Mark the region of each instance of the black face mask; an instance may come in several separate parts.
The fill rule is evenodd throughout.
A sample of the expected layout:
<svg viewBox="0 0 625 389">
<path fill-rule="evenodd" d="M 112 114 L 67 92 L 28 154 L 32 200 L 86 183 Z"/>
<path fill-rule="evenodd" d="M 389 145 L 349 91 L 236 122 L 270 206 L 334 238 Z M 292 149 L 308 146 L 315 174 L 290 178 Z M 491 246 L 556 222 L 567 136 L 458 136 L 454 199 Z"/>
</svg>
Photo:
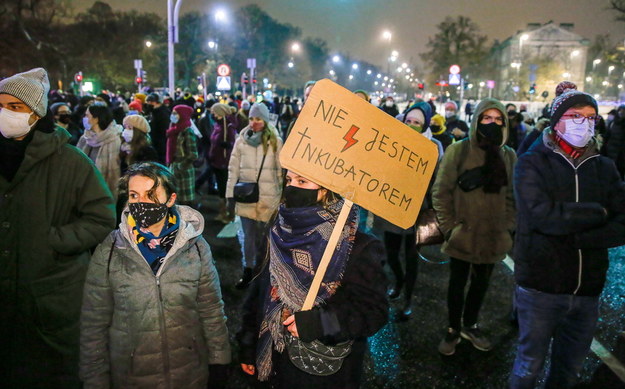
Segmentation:
<svg viewBox="0 0 625 389">
<path fill-rule="evenodd" d="M 490 144 L 498 146 L 502 144 L 503 138 L 503 126 L 496 123 L 496 122 L 492 122 L 487 124 L 478 123 L 477 128 L 478 135 L 482 136 L 485 140 L 489 142 Z"/>
<path fill-rule="evenodd" d="M 142 202 L 135 203 L 128 203 L 130 213 L 139 227 L 146 228 L 155 224 L 162 220 L 167 215 L 168 209 L 167 204 L 161 204 Z"/>
<path fill-rule="evenodd" d="M 63 114 L 59 114 L 58 117 L 58 121 L 61 123 L 65 124 L 69 124 L 71 120 L 71 115 L 69 114 L 65 114 L 65 113 Z"/>
<path fill-rule="evenodd" d="M 439 131 L 441 127 L 436 125 L 430 125 L 430 127 L 431 131 L 435 133 Z"/>
<path fill-rule="evenodd" d="M 154 106 L 150 104 L 146 104 L 144 107 L 144 112 L 147 113 L 151 113 L 153 111 L 154 107 Z"/>
<path fill-rule="evenodd" d="M 291 208 L 308 207 L 313 206 L 317 204 L 318 189 L 308 189 L 291 186 L 288 186 L 283 190 L 285 202 L 284 203 L 287 208 Z"/>
</svg>

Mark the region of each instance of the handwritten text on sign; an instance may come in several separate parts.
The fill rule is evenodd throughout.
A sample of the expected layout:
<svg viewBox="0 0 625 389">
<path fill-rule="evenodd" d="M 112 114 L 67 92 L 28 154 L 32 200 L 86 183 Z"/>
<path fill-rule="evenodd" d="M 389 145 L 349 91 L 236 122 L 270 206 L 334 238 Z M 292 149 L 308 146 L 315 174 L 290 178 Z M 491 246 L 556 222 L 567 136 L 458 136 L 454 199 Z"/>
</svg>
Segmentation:
<svg viewBox="0 0 625 389">
<path fill-rule="evenodd" d="M 354 94 L 329 80 L 320 80 L 314 87 L 280 155 L 282 166 L 298 173 L 325 187 L 338 193 L 391 222 L 405 228 L 414 224 L 438 158 L 438 148 L 429 140 Z"/>
</svg>

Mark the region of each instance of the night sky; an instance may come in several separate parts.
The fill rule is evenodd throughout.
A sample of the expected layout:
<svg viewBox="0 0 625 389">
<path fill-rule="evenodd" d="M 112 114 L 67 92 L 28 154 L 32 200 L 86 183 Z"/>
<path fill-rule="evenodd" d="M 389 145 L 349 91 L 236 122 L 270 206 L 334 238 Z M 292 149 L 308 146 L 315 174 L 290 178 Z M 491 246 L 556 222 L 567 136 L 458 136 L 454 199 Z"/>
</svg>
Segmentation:
<svg viewBox="0 0 625 389">
<path fill-rule="evenodd" d="M 502 41 L 526 27 L 527 23 L 545 23 L 552 20 L 556 23 L 575 23 L 574 32 L 592 41 L 596 35 L 609 33 L 614 42 L 625 39 L 625 22 L 614 22 L 614 11 L 608 11 L 609 0 L 525 0 L 521 1 L 497 0 L 446 0 L 442 1 L 420 0 L 267 0 L 260 1 L 246 0 L 213 1 L 201 0 L 184 0 L 180 14 L 194 10 L 212 12 L 220 5 L 228 9 L 252 3 L 256 3 L 271 16 L 281 22 L 286 22 L 301 28 L 304 36 L 318 37 L 327 41 L 330 48 L 349 53 L 352 57 L 383 66 L 392 49 L 399 51 L 401 61 L 420 63 L 419 53 L 425 51 L 428 37 L 435 34 L 435 26 L 447 16 L 465 15 L 471 18 L 489 38 L 489 45 L 496 39 Z M 115 9 L 143 9 L 166 16 L 166 0 L 105 0 Z M 77 10 L 81 11 L 93 4 L 95 0 L 73 0 Z M 391 45 L 380 37 L 384 28 L 393 32 Z"/>
</svg>

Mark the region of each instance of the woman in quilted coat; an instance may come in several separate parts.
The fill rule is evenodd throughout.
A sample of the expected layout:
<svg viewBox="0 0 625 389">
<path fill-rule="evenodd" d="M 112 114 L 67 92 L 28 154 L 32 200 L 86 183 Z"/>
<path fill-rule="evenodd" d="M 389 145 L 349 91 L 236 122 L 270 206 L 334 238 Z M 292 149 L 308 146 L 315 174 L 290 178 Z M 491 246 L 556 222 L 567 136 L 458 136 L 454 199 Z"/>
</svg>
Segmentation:
<svg viewBox="0 0 625 389">
<path fill-rule="evenodd" d="M 201 214 L 189 207 L 175 205 L 177 195 L 174 177 L 165 166 L 152 162 L 130 166 L 119 187 L 128 193 L 129 201 L 119 228 L 111 233 L 97 248 L 90 261 L 84 292 L 81 322 L 80 374 L 86 388 L 206 388 L 209 381 L 214 388 L 225 381 L 226 366 L 230 361 L 230 347 L 219 280 L 209 246 L 202 236 L 204 220 Z"/>
</svg>

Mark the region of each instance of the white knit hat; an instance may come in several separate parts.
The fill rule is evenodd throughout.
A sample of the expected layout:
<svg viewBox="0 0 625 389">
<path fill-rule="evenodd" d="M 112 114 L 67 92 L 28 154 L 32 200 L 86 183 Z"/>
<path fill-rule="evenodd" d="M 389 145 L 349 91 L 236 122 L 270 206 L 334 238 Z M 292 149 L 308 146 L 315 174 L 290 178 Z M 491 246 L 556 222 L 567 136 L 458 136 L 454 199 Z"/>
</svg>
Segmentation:
<svg viewBox="0 0 625 389">
<path fill-rule="evenodd" d="M 133 127 L 131 128 L 139 130 L 147 134 L 150 132 L 150 126 L 147 120 L 143 116 L 139 115 L 129 115 L 123 118 L 123 125 Z"/>
<path fill-rule="evenodd" d="M 42 117 L 46 115 L 48 100 L 48 94 L 50 86 L 46 70 L 42 68 L 35 68 L 25 72 L 16 74 L 0 81 L 0 94 L 8 94 L 20 100 L 34 111 L 38 116 Z"/>
</svg>

